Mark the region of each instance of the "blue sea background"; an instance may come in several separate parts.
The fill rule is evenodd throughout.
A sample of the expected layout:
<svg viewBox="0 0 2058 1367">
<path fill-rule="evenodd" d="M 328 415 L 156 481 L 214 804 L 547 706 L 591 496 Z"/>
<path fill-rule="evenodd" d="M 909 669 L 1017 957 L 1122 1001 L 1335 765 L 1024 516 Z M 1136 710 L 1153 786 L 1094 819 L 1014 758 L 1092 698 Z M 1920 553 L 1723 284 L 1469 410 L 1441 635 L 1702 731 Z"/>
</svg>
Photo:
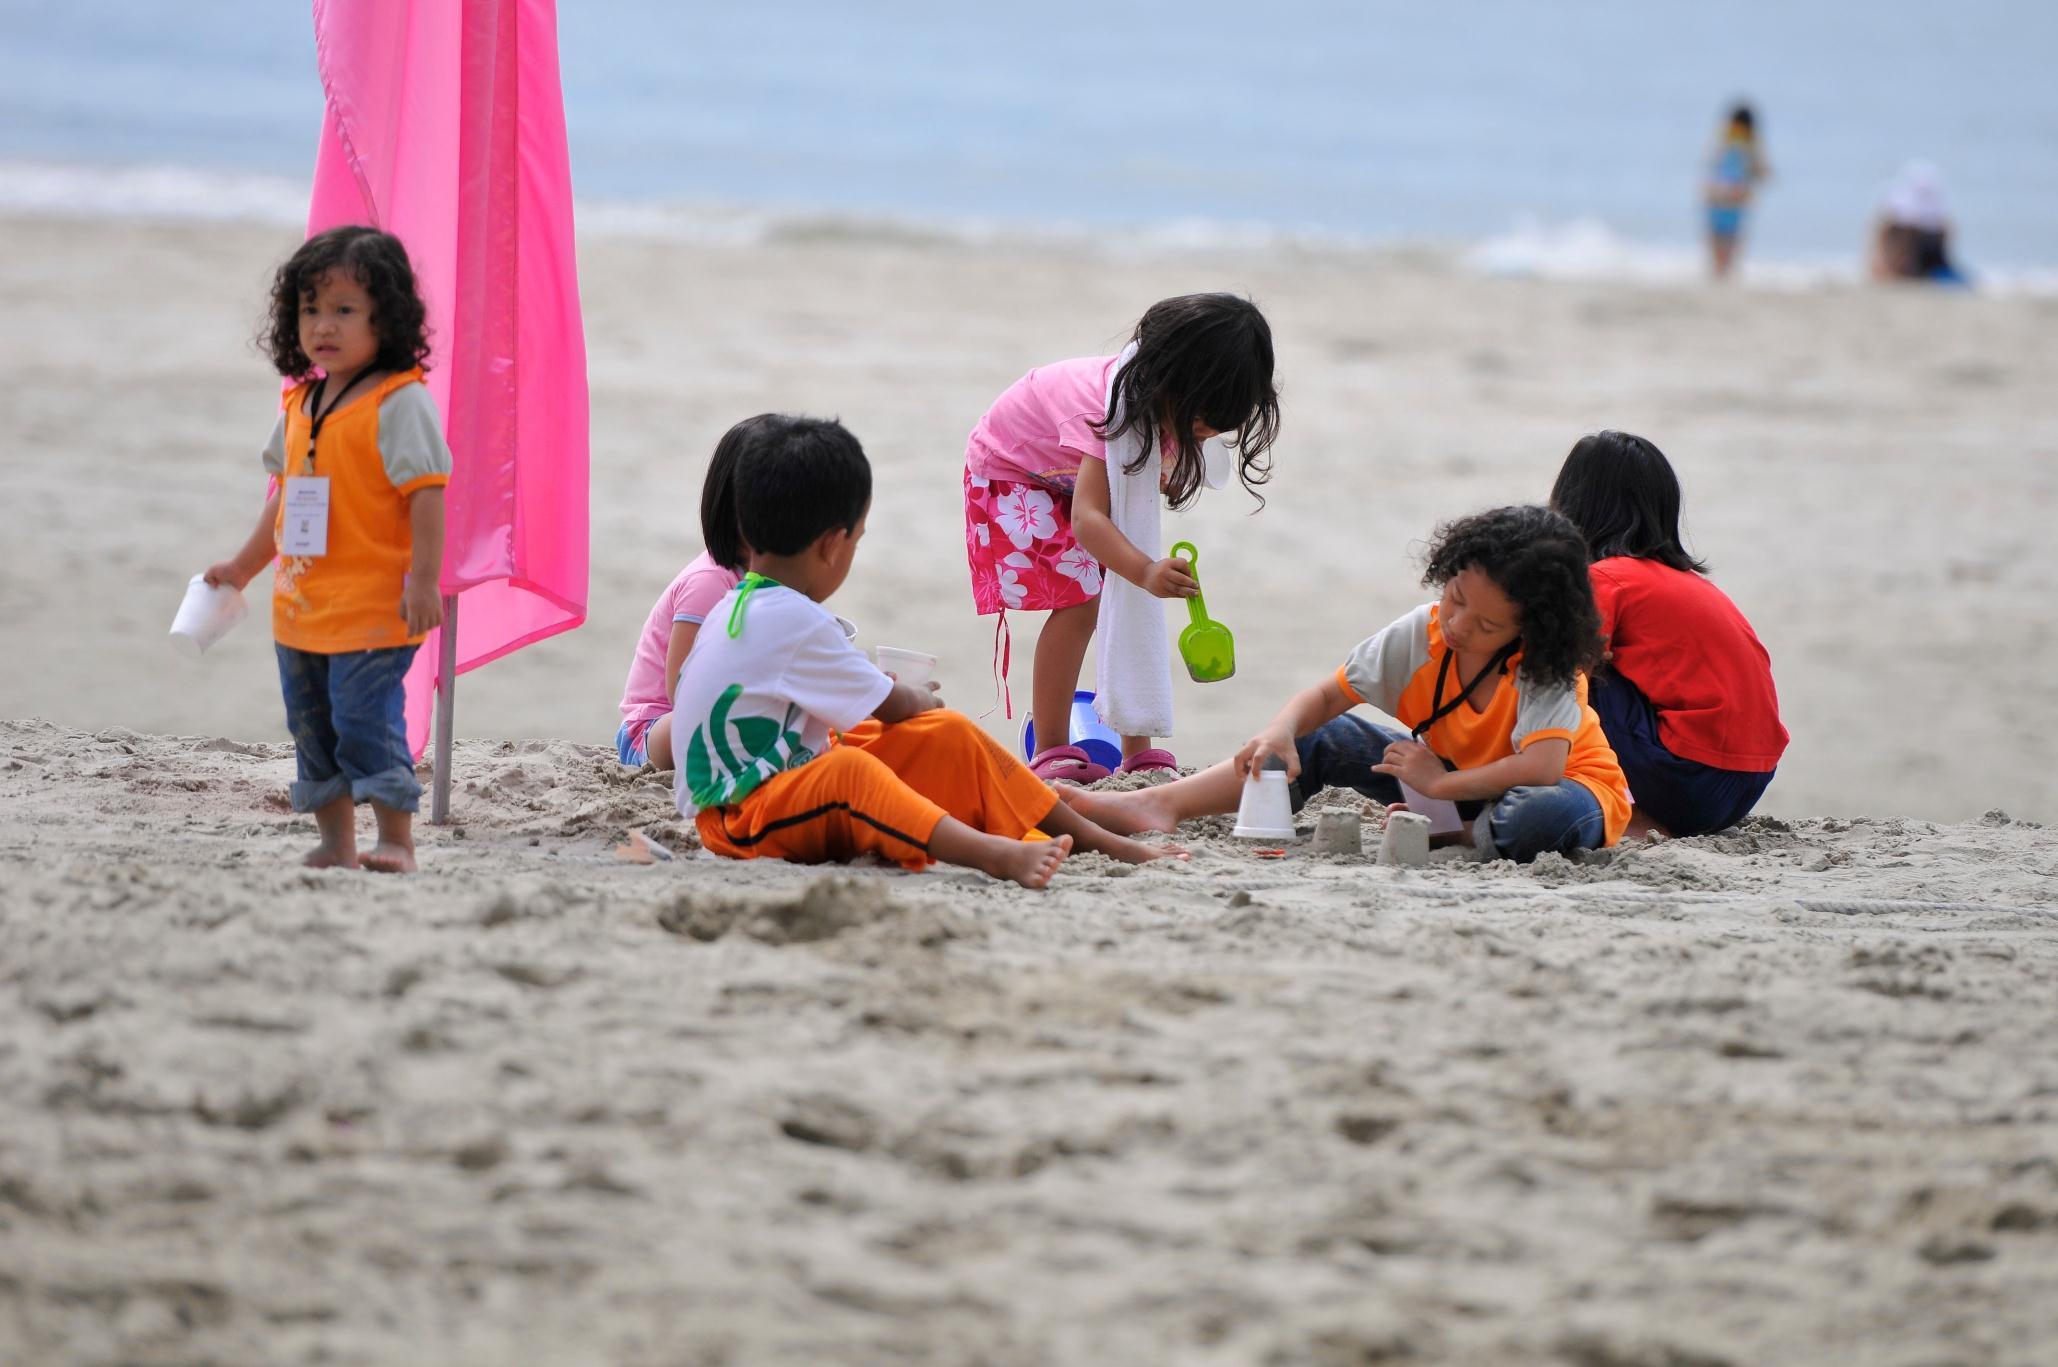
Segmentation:
<svg viewBox="0 0 2058 1367">
<path fill-rule="evenodd" d="M 2042 0 L 1974 0 L 1949 5 L 1818 0 L 1690 5 L 1609 0 L 1474 0 L 1470 3 L 1045 3 L 1034 6 L 773 0 L 745 5 L 672 4 L 657 0 L 564 0 L 559 31 L 576 190 L 589 205 L 662 207 L 688 223 L 698 208 L 779 213 L 1098 235 L 1173 228 L 1199 242 L 1278 234 L 1350 242 L 1508 243 L 1695 260 L 1699 173 L 1725 106 L 1740 95 L 1757 105 L 1774 174 L 1751 228 L 1755 259 L 1855 266 L 1871 209 L 1898 166 L 1919 155 L 1942 167 L 1965 259 L 1992 272 L 2058 268 L 2058 5 Z M 287 215 L 310 170 L 321 105 L 308 6 L 288 0 L 194 0 L 181 4 L 6 0 L 0 4 L 0 207 L 219 213 L 225 204 Z"/>
</svg>

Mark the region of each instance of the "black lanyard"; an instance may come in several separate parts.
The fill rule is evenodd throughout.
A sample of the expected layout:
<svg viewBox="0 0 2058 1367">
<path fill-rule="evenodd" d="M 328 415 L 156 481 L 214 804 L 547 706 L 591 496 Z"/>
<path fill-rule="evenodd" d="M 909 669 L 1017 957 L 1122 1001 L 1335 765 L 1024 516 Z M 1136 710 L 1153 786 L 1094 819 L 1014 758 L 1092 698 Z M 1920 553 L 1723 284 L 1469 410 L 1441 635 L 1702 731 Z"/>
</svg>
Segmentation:
<svg viewBox="0 0 2058 1367">
<path fill-rule="evenodd" d="M 311 424 L 305 473 L 312 475 L 315 465 L 317 440 L 328 417 L 334 413 L 353 389 L 373 372 L 368 365 L 343 386 L 325 411 L 320 407 L 328 377 L 318 381 L 310 396 L 308 407 Z"/>
<path fill-rule="evenodd" d="M 1445 686 L 1455 657 L 1455 650 L 1448 647 L 1440 663 L 1433 695 L 1432 712 L 1429 717 L 1411 729 L 1411 736 L 1420 742 L 1429 728 L 1462 705 L 1479 683 L 1491 674 L 1499 673 L 1520 647 L 1520 638 L 1503 645 L 1469 684 L 1465 684 L 1447 705 L 1444 701 Z"/>
</svg>

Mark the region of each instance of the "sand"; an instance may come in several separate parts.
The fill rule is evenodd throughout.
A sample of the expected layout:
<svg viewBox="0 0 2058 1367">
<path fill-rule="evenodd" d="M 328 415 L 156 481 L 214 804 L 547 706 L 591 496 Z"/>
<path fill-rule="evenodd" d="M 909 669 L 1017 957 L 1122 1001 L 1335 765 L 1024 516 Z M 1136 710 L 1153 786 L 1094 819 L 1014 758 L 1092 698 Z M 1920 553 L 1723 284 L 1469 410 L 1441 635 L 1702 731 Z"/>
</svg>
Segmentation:
<svg viewBox="0 0 2058 1367">
<path fill-rule="evenodd" d="M 600 240 L 584 251 L 596 407 L 593 623 L 465 678 L 453 827 L 423 830 L 424 875 L 410 881 L 295 867 L 313 829 L 284 802 L 291 771 L 261 619 L 194 664 L 161 639 L 187 575 L 233 546 L 255 508 L 268 383 L 244 344 L 278 237 L 264 228 L 0 220 L 0 482 L 0 1092 L 0 1361 L 34 1363 L 1566 1363 L 1581 1367 L 2042 1362 L 2058 1323 L 2058 854 L 2051 712 L 2056 305 L 1844 288 L 1792 294 L 1482 280 L 1431 254 L 1122 257 L 1077 249 L 798 234 L 746 249 Z M 1278 326 L 1290 409 L 1269 509 L 1216 498 L 1181 524 L 1211 557 L 1210 606 L 1239 632 L 1238 677 L 1182 693 L 1182 758 L 1214 758 L 1363 634 L 1418 600 L 1409 555 L 1437 517 L 1542 492 L 1571 438 L 1603 423 L 1647 432 L 1684 468 L 1694 537 L 1771 647 L 1795 746 L 1760 815 L 1735 832 L 1569 860 L 1392 870 L 1365 856 L 1259 858 L 1218 821 L 1188 824 L 1193 861 L 1132 870 L 1080 856 L 1039 896 L 956 871 L 817 870 L 701 860 L 659 777 L 622 770 L 605 746 L 631 641 L 652 596 L 686 556 L 703 453 L 733 417 L 776 406 L 842 414 L 878 462 L 879 507 L 842 610 L 869 640 L 937 651 L 953 699 L 983 709 L 990 628 L 962 602 L 955 473 L 962 432 L 990 394 L 1035 361 L 1107 346 L 1143 301 L 1219 283 L 1254 291 Z M 613 852 L 635 830 L 678 857 L 634 866 Z"/>
</svg>

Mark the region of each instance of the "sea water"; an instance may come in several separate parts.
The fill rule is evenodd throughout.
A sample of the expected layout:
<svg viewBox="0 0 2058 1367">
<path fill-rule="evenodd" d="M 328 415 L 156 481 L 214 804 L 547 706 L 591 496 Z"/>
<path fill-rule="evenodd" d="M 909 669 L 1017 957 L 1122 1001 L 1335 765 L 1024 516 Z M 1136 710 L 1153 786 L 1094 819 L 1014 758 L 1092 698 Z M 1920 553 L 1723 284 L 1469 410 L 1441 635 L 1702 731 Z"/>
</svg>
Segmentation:
<svg viewBox="0 0 2058 1367">
<path fill-rule="evenodd" d="M 1626 0 L 1469 0 L 1455 4 L 1049 1 L 1033 6 L 796 0 L 720 6 L 664 0 L 561 0 L 559 14 L 567 115 L 582 229 L 738 237 L 805 230 L 1085 235 L 1154 249 L 1283 241 L 1452 244 L 1484 270 L 1665 275 L 1700 271 L 1699 175 L 1725 106 L 1740 95 L 1757 105 L 1773 175 L 1751 223 L 1750 260 L 1855 272 L 1872 207 L 1900 163 L 1918 155 L 1942 167 L 1966 261 L 1989 272 L 2049 275 L 2058 259 L 2058 6 L 2042 0 L 1740 2 L 1690 5 Z M 322 110 L 308 5 L 282 0 L 193 0 L 189 4 L 0 2 L 0 209 L 299 217 Z"/>
</svg>

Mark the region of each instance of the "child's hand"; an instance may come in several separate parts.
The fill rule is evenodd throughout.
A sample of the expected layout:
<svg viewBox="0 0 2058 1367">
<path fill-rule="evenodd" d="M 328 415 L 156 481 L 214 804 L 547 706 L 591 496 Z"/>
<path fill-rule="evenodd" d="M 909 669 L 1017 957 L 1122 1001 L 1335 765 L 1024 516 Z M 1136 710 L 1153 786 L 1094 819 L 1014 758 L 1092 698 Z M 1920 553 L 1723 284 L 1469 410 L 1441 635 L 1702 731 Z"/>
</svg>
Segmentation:
<svg viewBox="0 0 2058 1367">
<path fill-rule="evenodd" d="M 1381 763 L 1372 766 L 1373 772 L 1393 776 L 1426 797 L 1439 797 L 1441 788 L 1449 772 L 1439 757 L 1428 746 L 1409 740 L 1391 743 L 1385 751 Z"/>
<path fill-rule="evenodd" d="M 248 582 L 254 577 L 254 572 L 245 572 L 234 559 L 210 565 L 204 573 L 204 581 L 210 586 L 218 587 L 226 585 L 240 592 L 247 587 Z"/>
<path fill-rule="evenodd" d="M 409 577 L 403 592 L 401 611 L 409 636 L 416 635 L 441 625 L 443 616 L 439 587 L 432 579 Z"/>
<path fill-rule="evenodd" d="M 1162 598 L 1191 598 L 1199 593 L 1198 582 L 1191 576 L 1191 563 L 1181 559 L 1165 558 L 1153 562 L 1144 573 L 1140 586 L 1153 595 Z"/>
<path fill-rule="evenodd" d="M 1275 757 L 1284 762 L 1289 781 L 1298 777 L 1300 769 L 1297 749 L 1292 735 L 1284 728 L 1268 728 L 1246 742 L 1234 757 L 1235 770 L 1241 778 L 1248 779 L 1263 766 L 1267 757 Z"/>
</svg>

